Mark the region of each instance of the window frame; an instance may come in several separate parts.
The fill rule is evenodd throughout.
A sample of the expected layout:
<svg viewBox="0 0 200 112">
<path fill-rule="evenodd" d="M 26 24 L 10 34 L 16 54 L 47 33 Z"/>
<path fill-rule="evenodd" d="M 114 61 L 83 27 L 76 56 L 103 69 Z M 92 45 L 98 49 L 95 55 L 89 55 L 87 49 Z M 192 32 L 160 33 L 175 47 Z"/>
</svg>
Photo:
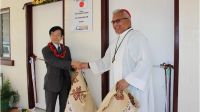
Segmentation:
<svg viewBox="0 0 200 112">
<path fill-rule="evenodd" d="M 10 42 L 9 47 L 9 52 L 10 50 L 9 54 L 10 56 L 8 57 L 1 57 L 0 55 L 0 64 L 3 65 L 14 66 L 14 60 L 11 60 L 11 35 L 10 30 L 11 29 L 10 24 L 10 7 L 5 7 L 7 8 L 1 8 L 0 10 L 0 14 L 2 14 L 2 12 L 5 12 L 9 14 L 9 24 L 8 22 L 9 26 L 9 44 Z M 0 46 L 2 50 L 3 49 L 3 45 L 2 47 L 3 42 L 3 37 L 1 38 L 0 39 L 1 41 L 0 42 L 2 42 L 2 43 L 0 43 L 2 45 Z M 0 52 L 4 52 L 2 51 L 4 50 L 0 51 Z"/>
</svg>

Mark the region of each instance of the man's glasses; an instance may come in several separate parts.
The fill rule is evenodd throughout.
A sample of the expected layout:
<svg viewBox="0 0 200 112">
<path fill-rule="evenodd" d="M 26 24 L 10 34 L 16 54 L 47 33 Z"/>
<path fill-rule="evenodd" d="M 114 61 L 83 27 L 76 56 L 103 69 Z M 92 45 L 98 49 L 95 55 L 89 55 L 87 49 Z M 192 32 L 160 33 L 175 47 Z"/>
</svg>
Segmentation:
<svg viewBox="0 0 200 112">
<path fill-rule="evenodd" d="M 121 20 L 127 19 L 129 18 L 123 18 L 119 19 L 113 20 L 110 22 L 113 24 L 118 23 L 116 24 L 120 23 Z"/>
</svg>

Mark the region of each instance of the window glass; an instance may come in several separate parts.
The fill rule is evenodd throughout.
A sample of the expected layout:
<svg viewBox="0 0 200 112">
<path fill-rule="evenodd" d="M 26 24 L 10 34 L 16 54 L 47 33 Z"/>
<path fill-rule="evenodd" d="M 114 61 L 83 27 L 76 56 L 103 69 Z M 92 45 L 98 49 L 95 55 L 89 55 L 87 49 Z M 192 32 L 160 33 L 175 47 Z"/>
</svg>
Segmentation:
<svg viewBox="0 0 200 112">
<path fill-rule="evenodd" d="M 0 42 L 1 46 L 0 49 L 1 47 L 0 51 L 1 49 L 0 54 L 1 58 L 10 58 L 10 15 L 9 10 L 4 10 L 2 11 L 1 9 L 0 18 L 0 22 L 1 20 L 0 25 L 1 25 L 0 30 L 1 34 L 0 32 Z"/>
</svg>

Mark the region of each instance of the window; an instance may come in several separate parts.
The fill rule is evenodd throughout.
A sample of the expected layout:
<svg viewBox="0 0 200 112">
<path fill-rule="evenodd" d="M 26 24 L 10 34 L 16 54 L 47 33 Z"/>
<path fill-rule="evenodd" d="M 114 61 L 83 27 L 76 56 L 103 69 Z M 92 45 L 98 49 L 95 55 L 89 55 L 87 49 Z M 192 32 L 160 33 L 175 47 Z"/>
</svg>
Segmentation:
<svg viewBox="0 0 200 112">
<path fill-rule="evenodd" d="M 0 35 L 1 33 L 0 37 L 1 39 L 0 38 L 1 42 L 0 40 L 1 47 L 0 56 L 3 58 L 10 58 L 10 24 L 9 26 L 10 22 L 10 16 L 9 9 L 3 9 L 5 10 L 1 10 L 0 21 L 1 25 L 0 30 Z"/>
<path fill-rule="evenodd" d="M 11 59 L 10 41 L 10 8 L 3 8 L 5 9 L 1 9 L 0 12 L 0 54 L 1 64 L 5 65 L 9 65 L 13 63 L 10 59 Z"/>
</svg>

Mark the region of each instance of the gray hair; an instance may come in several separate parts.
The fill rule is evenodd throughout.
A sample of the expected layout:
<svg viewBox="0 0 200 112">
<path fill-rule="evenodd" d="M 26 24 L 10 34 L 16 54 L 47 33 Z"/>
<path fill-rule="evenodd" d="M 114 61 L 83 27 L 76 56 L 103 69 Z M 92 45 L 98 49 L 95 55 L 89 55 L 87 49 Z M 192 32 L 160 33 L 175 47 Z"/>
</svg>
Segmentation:
<svg viewBox="0 0 200 112">
<path fill-rule="evenodd" d="M 128 10 L 124 9 L 117 9 L 113 11 L 113 14 L 122 13 L 124 13 L 127 17 L 131 18 L 131 15 Z"/>
</svg>

